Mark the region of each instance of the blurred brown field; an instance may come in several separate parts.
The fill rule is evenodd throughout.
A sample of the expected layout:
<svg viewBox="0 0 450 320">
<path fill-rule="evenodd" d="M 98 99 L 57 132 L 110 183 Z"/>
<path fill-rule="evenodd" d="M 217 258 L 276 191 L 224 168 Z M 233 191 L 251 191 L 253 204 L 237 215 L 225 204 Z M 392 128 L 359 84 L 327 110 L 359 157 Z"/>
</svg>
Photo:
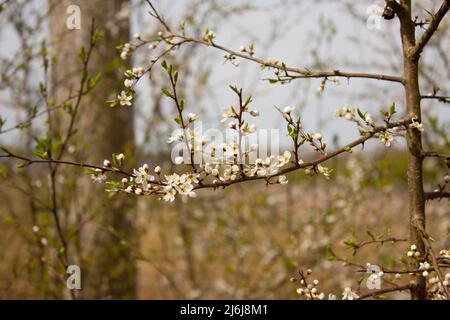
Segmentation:
<svg viewBox="0 0 450 320">
<path fill-rule="evenodd" d="M 359 287 L 365 292 L 365 272 L 354 273 L 358 268 L 346 266 L 341 262 L 328 260 L 327 247 L 331 246 L 337 255 L 363 265 L 369 263 L 390 268 L 401 267 L 400 258 L 406 254 L 408 242 L 386 243 L 382 246 L 364 246 L 353 258 L 351 248 L 343 242 L 350 240 L 356 242 L 370 239 L 368 231 L 377 236 L 408 238 L 406 185 L 402 179 L 397 179 L 394 170 L 389 173 L 383 172 L 382 161 L 371 162 L 364 158 L 342 159 L 338 163 L 343 168 L 334 172 L 331 181 L 320 177 L 309 177 L 301 173 L 289 177 L 291 181 L 287 186 L 265 186 L 263 182 L 250 183 L 212 192 L 198 192 L 197 198 L 168 204 L 155 199 L 132 197 L 137 203 L 136 222 L 139 244 L 129 239 L 117 238 L 116 244 L 130 251 L 133 258 L 128 263 L 137 263 L 137 299 L 297 299 L 295 278 L 298 270 L 313 269 L 312 278 L 320 280 L 319 290 L 340 294 L 344 286 Z M 2 196 L 0 210 L 0 299 L 41 298 L 43 294 L 39 285 L 49 280 L 39 278 L 38 269 L 45 263 L 36 258 L 40 253 L 27 251 L 26 241 L 33 241 L 32 222 L 24 209 L 28 205 L 21 199 L 21 192 L 2 183 L 0 187 Z M 436 242 L 435 248 L 449 247 L 448 230 L 450 222 L 448 201 L 429 202 L 427 227 Z M 392 298 L 408 298 L 401 293 L 387 295 Z M 400 178 L 403 165 L 400 159 L 397 164 Z M 51 278 L 58 277 L 56 272 L 47 274 Z M 379 158 L 396 156 L 380 154 Z"/>
</svg>

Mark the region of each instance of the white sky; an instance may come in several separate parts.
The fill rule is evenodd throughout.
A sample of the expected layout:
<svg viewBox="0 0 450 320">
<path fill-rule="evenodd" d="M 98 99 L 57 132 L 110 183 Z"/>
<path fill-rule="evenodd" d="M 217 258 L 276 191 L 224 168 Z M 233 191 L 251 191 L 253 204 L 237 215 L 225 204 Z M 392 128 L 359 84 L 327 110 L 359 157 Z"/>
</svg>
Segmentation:
<svg viewBox="0 0 450 320">
<path fill-rule="evenodd" d="M 314 1 L 310 0 L 297 1 L 286 10 L 285 6 L 273 4 L 281 1 L 269 0 L 255 0 L 251 3 L 272 10 L 259 10 L 218 22 L 216 43 L 238 50 L 241 44 L 255 43 L 256 56 L 267 58 L 278 58 L 289 66 L 314 68 L 311 50 L 319 47 L 318 57 L 327 64 L 324 69 L 329 70 L 378 72 L 377 62 L 383 63 L 387 58 L 366 45 L 355 44 L 349 38 L 359 38 L 368 43 L 379 43 L 386 40 L 386 45 L 399 44 L 398 27 L 396 19 L 391 21 L 381 21 L 381 30 L 370 30 L 366 25 L 366 21 L 357 19 L 350 15 L 343 5 L 345 1 L 333 0 Z M 210 81 L 214 88 L 214 95 L 206 97 L 197 103 L 202 109 L 213 110 L 207 114 L 207 124 L 216 127 L 219 123 L 221 110 L 235 102 L 235 98 L 228 88 L 228 84 L 235 84 L 244 88 L 244 92 L 254 96 L 254 105 L 261 113 L 261 117 L 254 121 L 259 128 L 270 128 L 285 127 L 280 116 L 274 110 L 273 106 L 296 105 L 301 112 L 304 125 L 308 132 L 321 131 L 327 143 L 331 143 L 333 135 L 338 135 L 341 143 L 350 142 L 358 132 L 354 125 L 333 116 L 335 110 L 347 104 L 357 107 L 376 115 L 379 107 L 388 107 L 392 101 L 396 101 L 398 106 L 402 107 L 402 87 L 394 83 L 384 83 L 374 80 L 351 79 L 349 85 L 344 78 L 339 86 L 328 84 L 324 94 L 318 96 L 316 88 L 320 85 L 320 79 L 297 80 L 288 85 L 272 85 L 260 80 L 270 75 L 251 62 L 242 61 L 239 69 L 229 63 L 223 64 L 223 53 L 206 47 L 201 49 L 209 52 L 209 58 L 204 62 L 214 66 Z M 178 24 L 180 14 L 185 4 L 193 0 L 160 0 L 153 2 L 162 14 L 174 24 Z M 14 52 L 15 40 L 4 28 L 0 42 L 3 53 Z M 268 46 L 265 42 L 268 38 L 274 23 L 279 24 L 281 20 L 285 26 L 281 36 Z M 368 17 L 367 8 L 374 4 L 381 5 L 382 1 L 360 0 L 356 10 L 362 17 Z M 337 34 L 317 46 L 317 34 L 326 34 L 327 26 L 336 26 Z M 138 31 L 145 35 L 145 26 L 137 26 L 134 17 L 138 14 L 143 15 L 148 9 L 144 11 L 134 12 L 131 20 L 132 32 Z M 401 65 L 401 52 L 396 55 L 388 58 L 394 65 Z M 363 99 L 357 95 L 366 93 L 378 95 L 376 99 Z M 374 65 L 369 70 L 349 65 L 354 63 Z M 392 31 L 389 40 L 380 38 L 390 30 Z M 238 4 L 239 0 L 232 0 L 223 2 L 229 4 Z M 192 112 L 197 110 L 188 101 L 187 106 Z M 436 112 L 445 117 L 443 110 L 440 106 Z M 148 23 L 156 23 L 152 18 L 147 17 Z M 394 70 L 382 73 L 395 74 Z M 11 116 L 3 111 L 3 115 Z M 111 44 L 112 48 L 117 44 Z"/>
</svg>

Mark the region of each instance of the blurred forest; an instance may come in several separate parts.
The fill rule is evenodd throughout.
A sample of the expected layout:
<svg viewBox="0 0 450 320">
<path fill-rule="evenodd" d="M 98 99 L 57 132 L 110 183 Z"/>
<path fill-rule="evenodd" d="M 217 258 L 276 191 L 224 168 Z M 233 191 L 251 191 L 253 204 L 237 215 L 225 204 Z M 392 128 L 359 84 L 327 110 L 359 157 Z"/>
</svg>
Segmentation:
<svg viewBox="0 0 450 320">
<path fill-rule="evenodd" d="M 53 164 L 30 165 L 10 158 L 0 159 L 0 299 L 299 299 L 297 272 L 311 268 L 313 278 L 319 280 L 320 290 L 340 295 L 345 286 L 364 291 L 367 274 L 361 271 L 369 262 L 394 269 L 402 267 L 402 258 L 410 245 L 408 220 L 407 159 L 403 142 L 396 143 L 389 149 L 372 142 L 326 163 L 333 171 L 330 179 L 308 176 L 302 171 L 290 173 L 288 185 L 268 185 L 257 181 L 218 190 L 199 190 L 196 198 L 166 203 L 157 198 L 105 192 L 102 184 L 92 183 L 89 172 L 83 168 Z M 161 90 L 166 80 L 163 71 L 157 70 L 143 82 L 137 93 L 137 106 L 109 108 L 106 100 L 115 99 L 122 87 L 124 70 L 148 63 L 148 51 L 124 62 L 117 47 L 133 38 L 135 32 L 155 36 L 162 28 L 148 13 L 148 2 L 137 0 L 0 0 L 0 145 L 16 154 L 32 157 L 50 152 L 54 159 L 98 164 L 115 154 L 124 153 L 129 169 L 147 162 L 175 170 L 170 158 L 170 146 L 163 143 L 173 128 L 173 116 Z M 395 25 L 373 32 L 366 28 L 367 10 L 373 1 L 314 1 L 278 0 L 268 1 L 176 0 L 177 6 L 160 0 L 153 2 L 174 25 L 185 20 L 191 35 L 201 38 L 206 27 L 220 32 L 241 33 L 241 41 L 250 38 L 262 55 L 289 53 L 315 68 L 387 71 L 391 74 L 403 72 Z M 327 144 L 334 146 L 355 132 L 330 125 L 332 113 L 346 100 L 374 111 L 395 101 L 400 109 L 406 103 L 396 85 L 362 81 L 349 90 L 344 78 L 339 86 L 328 84 L 323 98 L 314 88 L 321 85 L 320 79 L 293 83 L 284 91 L 262 82 L 259 68 L 228 66 L 228 71 L 222 72 L 222 53 L 195 46 L 187 46 L 165 58 L 177 67 L 184 80 L 179 89 L 195 112 L 215 122 L 229 98 L 222 90 L 237 77 L 248 91 L 261 95 L 257 103 L 272 105 L 271 100 L 300 105 L 311 128 L 328 130 Z M 450 23 L 449 19 L 443 21 L 436 41 L 431 41 L 420 70 L 423 92 L 448 96 L 450 89 Z M 423 100 L 424 148 L 444 154 L 450 154 L 448 101 Z M 427 229 L 435 241 L 435 248 L 450 248 L 450 229 L 449 200 L 427 201 Z M 450 170 L 441 158 L 429 158 L 424 164 L 425 190 L 436 190 Z M 312 10 L 317 29 L 301 41 L 301 52 L 282 41 L 289 28 L 303 28 L 301 19 Z M 80 265 L 82 273 L 82 290 L 66 290 L 66 268 L 71 264 Z M 342 16 L 368 31 L 367 38 L 339 32 L 339 26 L 332 22 Z M 71 4 L 81 8 L 81 30 L 69 30 L 66 24 Z M 255 20 L 262 20 L 270 31 L 263 35 L 249 32 Z M 359 52 L 349 53 L 346 43 L 364 47 L 369 54 L 358 60 Z M 377 247 L 361 244 L 374 239 L 396 238 Z M 436 1 L 417 1 L 417 8 L 436 8 Z M 408 298 L 407 292 L 387 294 L 391 298 Z M 234 21 L 240 23 L 231 30 L 226 25 Z M 230 42 L 236 48 L 241 43 Z"/>
</svg>

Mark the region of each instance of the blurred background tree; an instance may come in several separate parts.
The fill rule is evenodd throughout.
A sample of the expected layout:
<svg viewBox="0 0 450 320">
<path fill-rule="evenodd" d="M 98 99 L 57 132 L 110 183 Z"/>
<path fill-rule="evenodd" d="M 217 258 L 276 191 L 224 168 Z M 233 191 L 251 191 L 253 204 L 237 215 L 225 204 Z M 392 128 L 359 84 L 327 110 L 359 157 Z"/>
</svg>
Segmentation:
<svg viewBox="0 0 450 320">
<path fill-rule="evenodd" d="M 113 97 L 122 84 L 122 77 L 125 67 L 113 48 L 115 44 L 128 41 L 130 34 L 128 13 L 129 5 L 127 0 L 59 1 L 50 0 L 49 5 L 52 9 L 50 14 L 51 46 L 54 62 L 51 69 L 52 75 L 52 92 L 56 104 L 61 103 L 66 96 L 68 90 L 74 90 L 83 76 L 78 54 L 82 47 L 88 48 L 91 35 L 91 27 L 101 32 L 101 39 L 92 54 L 89 72 L 101 76 L 96 89 L 84 98 L 78 112 L 75 126 L 77 131 L 70 143 L 72 157 L 101 163 L 105 156 L 124 151 L 128 158 L 134 158 L 134 126 L 133 111 L 125 109 L 115 109 L 105 113 L 105 102 Z M 79 223 L 74 247 L 79 261 L 70 261 L 81 266 L 89 266 L 83 268 L 83 288 L 80 292 L 84 298 L 136 298 L 136 269 L 131 260 L 130 251 L 120 243 L 121 238 L 131 242 L 136 241 L 134 226 L 135 214 L 133 200 L 121 196 L 112 198 L 90 182 L 88 177 L 79 177 L 79 171 L 71 169 L 70 175 L 64 172 L 66 179 L 73 179 L 71 186 L 73 191 L 64 206 L 67 210 L 65 219 L 73 219 Z M 69 30 L 66 24 L 68 17 L 67 7 L 74 5 L 80 7 L 81 29 Z M 57 125 L 52 134 L 62 137 L 70 124 L 56 114 L 53 120 Z M 92 222 L 85 226 L 82 221 L 86 220 L 93 215 Z"/>
</svg>

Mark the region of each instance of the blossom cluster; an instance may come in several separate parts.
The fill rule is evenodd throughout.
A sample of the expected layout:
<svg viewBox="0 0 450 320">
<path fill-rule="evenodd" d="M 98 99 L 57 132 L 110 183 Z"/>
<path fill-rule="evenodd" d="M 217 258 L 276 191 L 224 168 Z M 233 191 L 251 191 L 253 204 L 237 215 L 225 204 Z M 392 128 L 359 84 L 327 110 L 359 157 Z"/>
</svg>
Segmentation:
<svg viewBox="0 0 450 320">
<path fill-rule="evenodd" d="M 319 280 L 315 279 L 309 282 L 308 279 L 312 273 L 312 269 L 308 269 L 305 273 L 300 272 L 300 277 L 299 284 L 300 282 L 300 287 L 296 289 L 296 293 L 308 300 L 323 300 L 327 298 L 329 300 L 337 300 L 337 296 L 330 292 L 327 296 L 325 293 L 318 290 Z M 359 298 L 359 295 L 355 292 L 349 287 L 345 287 L 342 293 L 341 300 L 355 300 Z M 298 280 L 292 277 L 291 281 L 296 281 Z"/>
</svg>

